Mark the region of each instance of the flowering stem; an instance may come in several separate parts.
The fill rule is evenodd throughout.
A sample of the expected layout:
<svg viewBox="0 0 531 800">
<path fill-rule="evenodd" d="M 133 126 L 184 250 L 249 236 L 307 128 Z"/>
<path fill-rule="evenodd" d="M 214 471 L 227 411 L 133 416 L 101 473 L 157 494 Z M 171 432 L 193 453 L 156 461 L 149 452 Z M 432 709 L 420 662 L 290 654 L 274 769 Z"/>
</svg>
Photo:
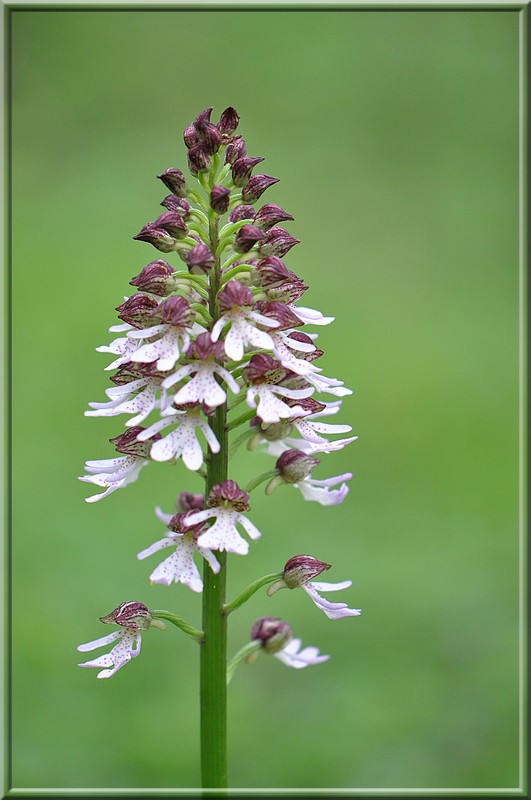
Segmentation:
<svg viewBox="0 0 531 800">
<path fill-rule="evenodd" d="M 275 573 L 273 574 L 269 574 L 253 582 L 245 589 L 230 603 L 224 606 L 224 613 L 227 615 L 247 601 L 251 596 L 264 586 L 268 584 L 281 579 L 283 573 Z"/>
<path fill-rule="evenodd" d="M 151 611 L 153 618 L 165 620 L 172 623 L 174 625 L 190 636 L 198 640 L 201 640 L 203 636 L 203 632 L 198 630 L 181 618 L 170 612 L 162 610 Z"/>
<path fill-rule="evenodd" d="M 219 551 L 218 558 L 220 569 L 215 575 L 206 561 L 204 566 L 203 617 L 204 638 L 201 647 L 200 686 L 201 734 L 201 772 L 203 788 L 222 788 L 227 786 L 226 678 L 227 658 L 227 618 L 223 611 L 226 587 L 226 553 Z M 228 434 L 226 426 L 227 402 L 217 407 L 208 423 L 221 446 L 218 453 L 211 453 L 208 464 L 205 492 L 206 497 L 214 485 L 219 484 L 227 479 L 228 467 Z M 216 320 L 219 316 L 217 298 L 220 282 L 219 260 L 217 257 L 211 275 L 209 309 L 212 319 Z M 214 212 L 210 211 L 209 233 L 211 252 L 215 253 L 218 242 L 219 219 Z"/>
<path fill-rule="evenodd" d="M 262 646 L 261 641 L 254 640 L 245 644 L 235 655 L 230 661 L 227 668 L 227 684 L 229 683 L 238 665 L 250 655 L 257 652 Z"/>
</svg>

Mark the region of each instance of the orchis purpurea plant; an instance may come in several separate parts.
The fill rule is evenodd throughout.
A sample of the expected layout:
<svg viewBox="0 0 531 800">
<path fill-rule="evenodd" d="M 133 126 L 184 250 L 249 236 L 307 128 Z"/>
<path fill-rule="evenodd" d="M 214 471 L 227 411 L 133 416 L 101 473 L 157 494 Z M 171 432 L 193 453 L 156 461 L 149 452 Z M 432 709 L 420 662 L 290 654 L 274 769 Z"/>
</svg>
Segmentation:
<svg viewBox="0 0 531 800">
<path fill-rule="evenodd" d="M 138 479 L 142 468 L 152 461 L 183 464 L 204 479 L 204 493 L 178 492 L 173 510 L 156 509 L 153 537 L 136 557 L 149 563 L 151 583 L 182 584 L 203 597 L 201 629 L 196 628 L 170 610 L 153 610 L 139 602 L 124 602 L 100 620 L 120 626 L 118 631 L 77 648 L 83 652 L 113 644 L 111 651 L 80 666 L 102 668 L 97 678 L 109 678 L 140 652 L 141 634 L 168 621 L 200 644 L 202 786 L 209 788 L 226 787 L 226 688 L 240 662 L 252 663 L 261 651 L 272 654 L 285 665 L 299 669 L 328 660 L 314 647 L 302 647 L 286 621 L 266 616 L 254 622 L 248 642 L 229 660 L 226 655 L 228 616 L 265 585 L 269 595 L 281 588 L 302 588 L 331 620 L 361 614 L 343 602 L 331 602 L 319 594 L 348 588 L 352 582 L 322 583 L 312 581 L 331 566 L 309 555 L 293 555 L 281 570 L 257 579 L 231 601 L 226 600 L 228 554 L 246 556 L 261 533 L 249 516 L 252 492 L 264 483 L 267 496 L 282 484 L 290 484 L 307 500 L 328 506 L 341 504 L 348 492 L 349 473 L 323 479 L 311 477 L 321 454 L 339 450 L 358 437 L 328 438 L 351 432 L 351 426 L 322 421 L 339 412 L 343 396 L 351 393 L 340 380 L 324 376 L 317 362 L 324 353 L 317 345 L 315 327 L 327 325 L 334 319 L 299 303 L 308 286 L 282 260 L 298 240 L 280 226 L 294 218 L 275 203 L 258 204 L 263 194 L 278 179 L 252 171 L 264 158 L 247 156 L 245 139 L 236 132 L 240 118 L 233 108 L 227 108 L 216 125 L 208 107 L 183 131 L 191 179 L 172 166 L 157 176 L 168 192 L 161 204 L 165 210 L 133 237 L 152 246 L 165 255 L 147 264 L 130 282 L 135 291 L 116 308 L 120 322 L 109 329 L 117 337 L 97 350 L 111 354 L 112 387 L 106 390 L 107 401 L 91 403 L 87 416 L 125 417 L 125 429 L 110 440 L 119 455 L 86 463 L 86 474 L 81 478 L 102 490 L 86 499 L 95 502 Z M 240 486 L 229 472 L 229 460 L 243 443 L 251 452 L 259 449 L 272 457 L 271 469 Z"/>
</svg>

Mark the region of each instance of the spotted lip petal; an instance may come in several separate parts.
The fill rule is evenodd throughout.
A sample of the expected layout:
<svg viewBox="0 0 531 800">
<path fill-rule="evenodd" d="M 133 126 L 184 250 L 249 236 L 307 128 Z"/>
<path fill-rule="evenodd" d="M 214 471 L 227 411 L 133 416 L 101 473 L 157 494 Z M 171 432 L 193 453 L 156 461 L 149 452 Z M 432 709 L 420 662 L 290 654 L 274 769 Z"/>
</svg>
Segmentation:
<svg viewBox="0 0 531 800">
<path fill-rule="evenodd" d="M 301 639 L 293 638 L 282 650 L 272 654 L 287 666 L 297 669 L 301 669 L 310 665 L 314 665 L 328 660 L 330 656 L 320 654 L 318 648 L 312 646 L 300 649 L 302 643 Z"/>
</svg>

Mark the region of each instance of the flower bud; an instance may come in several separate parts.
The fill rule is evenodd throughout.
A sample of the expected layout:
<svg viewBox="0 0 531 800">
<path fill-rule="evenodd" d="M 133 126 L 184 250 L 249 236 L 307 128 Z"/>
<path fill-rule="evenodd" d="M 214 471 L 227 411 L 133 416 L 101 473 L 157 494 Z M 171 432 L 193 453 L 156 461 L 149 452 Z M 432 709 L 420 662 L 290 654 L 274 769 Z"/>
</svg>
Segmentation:
<svg viewBox="0 0 531 800">
<path fill-rule="evenodd" d="M 203 141 L 201 141 L 189 149 L 188 154 L 188 162 L 189 168 L 193 175 L 196 175 L 201 172 L 208 172 L 211 167 L 211 159 Z"/>
<path fill-rule="evenodd" d="M 233 164 L 237 159 L 246 155 L 246 144 L 244 139 L 240 138 L 228 144 L 225 153 L 225 163 Z"/>
<path fill-rule="evenodd" d="M 288 281 L 299 280 L 296 274 L 287 268 L 278 256 L 269 256 L 260 260 L 256 265 L 251 274 L 252 281 L 255 286 L 265 287 L 276 286 Z"/>
<path fill-rule="evenodd" d="M 233 133 L 238 126 L 240 118 L 236 111 L 233 107 L 227 107 L 222 113 L 218 124 L 218 128 L 222 134 L 228 135 Z"/>
<path fill-rule="evenodd" d="M 251 420 L 251 427 L 259 427 L 259 438 L 272 442 L 281 440 L 289 436 L 293 428 L 293 424 L 284 420 L 266 425 L 264 425 L 259 417 L 256 417 Z"/>
<path fill-rule="evenodd" d="M 210 508 L 225 505 L 229 505 L 235 510 L 239 512 L 248 511 L 250 507 L 249 502 L 249 494 L 241 489 L 236 482 L 230 480 L 226 480 L 221 483 L 213 486 L 206 501 L 206 506 Z"/>
<path fill-rule="evenodd" d="M 218 151 L 222 140 L 222 135 L 216 125 L 208 121 L 204 121 L 201 125 L 196 124 L 197 129 L 203 142 L 205 150 L 208 155 L 213 155 Z"/>
<path fill-rule="evenodd" d="M 253 248 L 256 243 L 264 239 L 266 235 L 262 230 L 252 225 L 245 225 L 237 232 L 233 245 L 234 251 L 240 253 L 247 253 Z"/>
<path fill-rule="evenodd" d="M 299 450 L 291 449 L 281 454 L 276 463 L 275 467 L 285 483 L 297 483 L 309 476 L 315 467 L 320 463 L 320 459 L 305 453 Z"/>
<path fill-rule="evenodd" d="M 156 434 L 144 441 L 137 441 L 137 436 L 146 429 L 142 426 L 134 426 L 129 428 L 121 434 L 108 440 L 114 445 L 117 451 L 126 455 L 130 455 L 148 459 L 153 442 L 162 438 L 160 434 Z"/>
<path fill-rule="evenodd" d="M 196 145 L 200 142 L 200 136 L 195 126 L 192 122 L 184 131 L 183 134 L 184 143 L 188 149 Z"/>
<path fill-rule="evenodd" d="M 259 209 L 254 218 L 254 224 L 264 230 L 267 230 L 278 223 L 285 221 L 290 221 L 294 219 L 294 217 L 286 212 L 279 206 L 275 204 L 266 204 Z"/>
<path fill-rule="evenodd" d="M 174 251 L 176 242 L 175 238 L 168 233 L 164 228 L 159 228 L 152 222 L 145 225 L 138 234 L 133 237 L 134 240 L 145 241 L 151 244 L 157 249 L 162 252 L 169 252 Z"/>
<path fill-rule="evenodd" d="M 159 302 L 152 297 L 143 293 L 138 293 L 133 295 L 116 308 L 115 310 L 119 312 L 118 317 L 125 322 L 132 325 L 136 328 L 140 329 L 152 324 L 151 316 L 154 310 L 158 308 Z"/>
<path fill-rule="evenodd" d="M 288 306 L 284 302 L 270 301 L 271 302 L 258 301 L 255 305 L 255 309 L 263 316 L 268 317 L 280 323 L 274 330 L 279 331 L 299 326 L 304 324 Z"/>
<path fill-rule="evenodd" d="M 229 222 L 233 223 L 245 219 L 253 219 L 254 217 L 255 211 L 253 207 L 249 205 L 239 205 L 234 208 L 231 212 L 228 218 Z"/>
<path fill-rule="evenodd" d="M 186 352 L 186 357 L 203 361 L 213 356 L 219 360 L 223 360 L 224 354 L 224 349 L 223 342 L 219 340 L 214 343 L 207 331 L 198 335 L 192 342 Z"/>
<path fill-rule="evenodd" d="M 183 296 L 173 295 L 162 301 L 156 313 L 161 317 L 162 323 L 180 327 L 191 327 L 195 320 L 195 311 L 190 306 L 188 302 Z"/>
<path fill-rule="evenodd" d="M 183 198 L 187 196 L 190 190 L 186 182 L 186 178 L 181 170 L 174 168 L 169 168 L 157 176 L 172 193 L 179 198 Z"/>
<path fill-rule="evenodd" d="M 185 221 L 190 214 L 191 208 L 190 203 L 186 199 L 178 197 L 172 194 L 170 194 L 164 198 L 160 205 L 166 208 L 170 211 L 176 211 Z"/>
<path fill-rule="evenodd" d="M 230 190 L 226 187 L 219 185 L 217 185 L 212 188 L 210 195 L 210 206 L 217 214 L 223 214 L 228 211 L 230 198 Z"/>
<path fill-rule="evenodd" d="M 151 613 L 145 605 L 141 603 L 132 601 L 128 601 L 121 604 L 109 614 L 99 618 L 102 623 L 109 624 L 116 624 L 134 631 L 141 630 L 147 630 L 150 626 L 152 619 Z"/>
<path fill-rule="evenodd" d="M 299 555 L 291 558 L 286 562 L 283 573 L 283 581 L 289 589 L 298 588 L 331 567 L 332 566 L 309 555 Z"/>
<path fill-rule="evenodd" d="M 242 371 L 242 375 L 246 383 L 250 385 L 256 385 L 264 383 L 270 383 L 274 384 L 278 383 L 284 379 L 288 373 L 281 363 L 266 353 L 259 353 L 252 356 L 248 364 Z"/>
<path fill-rule="evenodd" d="M 259 174 L 250 177 L 248 183 L 242 188 L 242 198 L 245 203 L 251 204 L 257 201 L 266 190 L 270 186 L 279 182 L 279 179 L 273 177 L 265 174 Z"/>
<path fill-rule="evenodd" d="M 178 497 L 177 506 L 180 511 L 185 512 L 199 510 L 203 510 L 205 506 L 205 499 L 203 494 L 186 492 L 181 492 Z"/>
<path fill-rule="evenodd" d="M 174 268 L 170 266 L 167 262 L 161 259 L 157 259 L 143 268 L 140 274 L 135 277 L 130 281 L 130 285 L 137 287 L 141 291 L 146 291 L 161 296 L 168 296 L 175 288 L 175 281 L 171 277 L 174 272 Z"/>
<path fill-rule="evenodd" d="M 182 238 L 187 232 L 187 226 L 179 213 L 175 211 L 166 211 L 155 220 L 153 224 L 155 227 L 164 229 L 174 237 L 177 238 Z"/>
<path fill-rule="evenodd" d="M 218 295 L 218 300 L 220 307 L 223 311 L 228 311 L 234 306 L 253 306 L 253 295 L 251 289 L 243 285 L 237 280 L 230 280 Z"/>
<path fill-rule="evenodd" d="M 215 259 L 207 245 L 202 242 L 200 242 L 185 254 L 184 258 L 188 266 L 189 272 L 193 274 L 208 274 L 212 269 L 215 263 Z"/>
<path fill-rule="evenodd" d="M 292 630 L 290 626 L 279 618 L 269 617 L 264 617 L 257 620 L 253 625 L 251 631 L 251 640 L 255 641 L 260 641 L 263 649 L 270 653 L 278 652 L 286 646 L 292 637 Z"/>
<path fill-rule="evenodd" d="M 272 255 L 283 257 L 292 247 L 301 241 L 293 237 L 286 231 L 279 227 L 272 227 L 267 233 L 260 245 L 260 254 L 265 256 Z"/>
<path fill-rule="evenodd" d="M 294 281 L 287 281 L 279 286 L 267 287 L 265 290 L 266 299 L 269 301 L 277 301 L 290 304 L 295 303 L 305 292 L 308 288 L 308 286 L 298 279 Z"/>
<path fill-rule="evenodd" d="M 232 165 L 232 179 L 235 186 L 244 187 L 251 175 L 253 167 L 265 159 L 262 157 L 252 157 L 244 156 L 237 159 Z"/>
</svg>

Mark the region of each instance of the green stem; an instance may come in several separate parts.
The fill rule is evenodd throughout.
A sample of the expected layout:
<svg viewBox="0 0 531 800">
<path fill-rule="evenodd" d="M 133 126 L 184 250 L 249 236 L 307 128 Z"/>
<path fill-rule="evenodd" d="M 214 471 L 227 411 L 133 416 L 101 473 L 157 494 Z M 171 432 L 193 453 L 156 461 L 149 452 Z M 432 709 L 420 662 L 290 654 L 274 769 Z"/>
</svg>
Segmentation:
<svg viewBox="0 0 531 800">
<path fill-rule="evenodd" d="M 223 274 L 223 283 L 227 282 L 237 275 L 243 272 L 249 272 L 252 268 L 252 264 L 243 263 L 245 264 L 240 264 L 234 267 Z"/>
<path fill-rule="evenodd" d="M 227 636 L 227 617 L 223 612 L 226 588 L 226 553 L 220 551 L 217 556 L 220 564 L 220 571 L 215 575 L 205 561 L 203 576 L 204 583 L 203 598 L 203 625 L 204 637 L 201 647 L 200 682 L 201 735 L 201 772 L 203 788 L 223 788 L 227 786 L 227 708 L 226 704 Z M 220 451 L 209 455 L 205 492 L 207 497 L 213 486 L 227 480 L 228 468 L 228 433 L 226 428 L 227 402 L 217 408 L 208 422 L 220 445 Z M 212 321 L 219 317 L 217 298 L 220 282 L 220 261 L 217 257 L 210 278 L 209 309 Z M 218 242 L 219 217 L 211 210 L 209 216 L 209 235 L 211 252 L 215 253 Z"/>
<path fill-rule="evenodd" d="M 245 644 L 235 655 L 230 661 L 227 668 L 227 685 L 230 681 L 238 665 L 249 656 L 261 649 L 261 641 L 254 640 Z"/>
<path fill-rule="evenodd" d="M 203 632 L 196 629 L 185 620 L 170 612 L 162 610 L 155 610 L 150 612 L 154 618 L 165 620 L 172 623 L 174 625 L 190 636 L 198 640 L 201 640 L 203 636 Z"/>
<path fill-rule="evenodd" d="M 255 429 L 250 428 L 245 431 L 232 442 L 229 449 L 229 458 L 232 458 L 235 453 L 241 444 L 252 436 L 256 433 Z"/>
<path fill-rule="evenodd" d="M 276 476 L 280 473 L 274 468 L 273 470 L 269 470 L 257 476 L 248 483 L 244 490 L 249 493 L 259 485 L 267 480 Z"/>
<path fill-rule="evenodd" d="M 261 588 L 266 585 L 282 578 L 282 573 L 276 573 L 274 574 L 269 574 L 253 582 L 236 597 L 232 602 L 225 605 L 224 607 L 224 611 L 227 615 L 247 601 L 247 600 Z"/>
<path fill-rule="evenodd" d="M 232 430 L 242 424 L 243 424 L 253 418 L 256 414 L 256 409 L 248 410 L 235 419 L 229 422 L 227 426 L 228 430 Z"/>
</svg>

